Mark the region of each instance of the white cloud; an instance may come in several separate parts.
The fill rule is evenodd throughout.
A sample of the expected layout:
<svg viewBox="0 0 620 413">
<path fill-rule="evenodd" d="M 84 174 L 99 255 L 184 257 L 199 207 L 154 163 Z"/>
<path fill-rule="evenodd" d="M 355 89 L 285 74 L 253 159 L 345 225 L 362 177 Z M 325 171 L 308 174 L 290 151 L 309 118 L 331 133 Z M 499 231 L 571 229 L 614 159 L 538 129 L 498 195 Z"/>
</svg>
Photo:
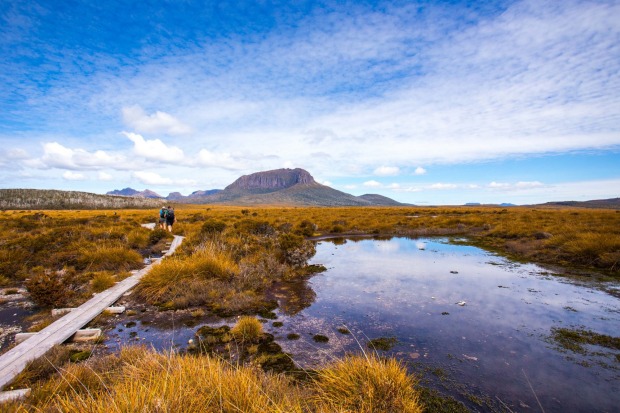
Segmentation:
<svg viewBox="0 0 620 413">
<path fill-rule="evenodd" d="M 113 180 L 113 176 L 107 173 L 103 172 L 99 172 L 98 177 L 99 180 L 102 181 L 109 181 Z"/>
<path fill-rule="evenodd" d="M 388 189 L 396 190 L 401 188 L 401 185 L 397 183 L 393 183 L 387 186 Z"/>
<path fill-rule="evenodd" d="M 27 159 L 30 157 L 29 156 L 28 152 L 22 149 L 18 148 L 14 148 L 6 151 L 5 154 L 7 158 L 17 160 Z"/>
<path fill-rule="evenodd" d="M 194 187 L 197 185 L 197 181 L 192 179 L 173 179 L 168 177 L 164 177 L 159 174 L 154 172 L 142 171 L 136 171 L 132 173 L 132 177 L 136 179 L 142 183 L 146 185 L 157 186 L 173 186 L 177 187 L 181 186 L 186 187 Z"/>
<path fill-rule="evenodd" d="M 445 190 L 452 189 L 456 189 L 458 186 L 454 184 L 438 183 L 436 183 L 429 186 L 428 185 L 428 189 Z"/>
<path fill-rule="evenodd" d="M 321 184 L 326 186 L 330 186 L 330 187 L 332 186 L 332 182 L 325 180 L 326 181 L 322 181 Z"/>
<path fill-rule="evenodd" d="M 81 174 L 82 173 L 77 173 L 70 171 L 65 171 L 62 176 L 65 180 L 76 181 L 84 180 L 86 179 L 85 175 Z"/>
<path fill-rule="evenodd" d="M 519 189 L 526 189 L 533 188 L 542 187 L 545 185 L 544 184 L 538 181 L 520 181 L 515 184 L 515 187 Z"/>
<path fill-rule="evenodd" d="M 68 148 L 57 142 L 43 143 L 43 154 L 40 158 L 27 160 L 23 162 L 26 166 L 43 169 L 54 168 L 77 170 L 96 170 L 105 167 L 112 167 L 120 169 L 127 169 L 126 160 L 124 156 L 116 154 L 110 154 L 104 151 L 98 150 L 94 152 L 89 152 L 82 149 L 74 149 Z"/>
<path fill-rule="evenodd" d="M 520 181 L 515 183 L 501 182 L 494 182 L 489 183 L 487 187 L 493 190 L 510 191 L 519 191 L 537 188 L 542 188 L 547 186 L 545 184 L 539 181 Z"/>
<path fill-rule="evenodd" d="M 376 175 L 383 176 L 394 176 L 399 174 L 400 170 L 398 167 L 388 166 L 380 166 L 374 170 L 374 174 Z"/>
<path fill-rule="evenodd" d="M 134 153 L 145 158 L 145 159 L 165 162 L 170 163 L 181 163 L 184 159 L 184 153 L 180 148 L 173 146 L 168 146 L 159 139 L 149 140 L 144 139 L 141 135 L 130 132 L 122 132 L 126 137 L 134 143 Z"/>
<path fill-rule="evenodd" d="M 214 153 L 209 151 L 205 149 L 199 151 L 197 158 L 197 164 L 201 166 L 216 167 L 231 170 L 239 170 L 244 168 L 243 163 L 236 160 L 228 153 Z"/>
<path fill-rule="evenodd" d="M 363 183 L 363 186 L 367 187 L 376 188 L 381 187 L 382 185 L 381 183 L 374 180 L 370 180 Z"/>
<path fill-rule="evenodd" d="M 186 134 L 191 132 L 191 128 L 180 121 L 171 115 L 167 113 L 159 111 L 149 115 L 138 105 L 122 108 L 123 119 L 126 125 L 140 132 L 147 133 L 162 133 L 174 135 Z"/>
<path fill-rule="evenodd" d="M 495 189 L 503 189 L 510 188 L 511 185 L 509 183 L 497 182 L 494 181 L 488 184 L 489 189 L 490 188 Z"/>
<path fill-rule="evenodd" d="M 140 171 L 132 172 L 132 176 L 138 180 L 142 183 L 148 185 L 173 185 L 173 180 L 169 178 L 165 178 L 158 174 L 153 172 Z"/>
<path fill-rule="evenodd" d="M 422 167 L 417 167 L 414 172 L 415 175 L 423 175 L 427 173 L 427 170 Z"/>
</svg>

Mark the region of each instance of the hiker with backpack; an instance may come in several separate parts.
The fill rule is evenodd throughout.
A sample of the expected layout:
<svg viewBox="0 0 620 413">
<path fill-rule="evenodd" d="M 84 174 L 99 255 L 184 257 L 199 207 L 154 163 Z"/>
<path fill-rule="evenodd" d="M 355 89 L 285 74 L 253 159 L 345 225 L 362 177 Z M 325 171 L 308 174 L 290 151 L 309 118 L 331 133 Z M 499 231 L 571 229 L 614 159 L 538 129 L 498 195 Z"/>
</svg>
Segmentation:
<svg viewBox="0 0 620 413">
<path fill-rule="evenodd" d="M 160 228 L 165 230 L 166 228 L 166 222 L 167 208 L 168 207 L 164 206 L 160 209 L 159 214 L 159 224 Z"/>
<path fill-rule="evenodd" d="M 166 220 L 166 224 L 169 232 L 172 232 L 172 227 L 173 225 L 176 221 L 174 209 L 170 206 L 167 207 Z"/>
</svg>

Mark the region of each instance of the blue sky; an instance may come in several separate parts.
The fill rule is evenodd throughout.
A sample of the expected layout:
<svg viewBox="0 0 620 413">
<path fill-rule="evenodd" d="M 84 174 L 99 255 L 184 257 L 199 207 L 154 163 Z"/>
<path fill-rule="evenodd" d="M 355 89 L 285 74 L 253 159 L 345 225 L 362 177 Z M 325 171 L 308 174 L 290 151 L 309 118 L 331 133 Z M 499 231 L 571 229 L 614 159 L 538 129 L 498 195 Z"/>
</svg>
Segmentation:
<svg viewBox="0 0 620 413">
<path fill-rule="evenodd" d="M 404 202 L 423 204 L 462 204 L 468 202 L 529 204 L 550 201 L 620 197 L 620 1 L 323 1 L 270 2 L 264 1 L 33 1 L 3 0 L 0 6 L 0 188 L 43 188 L 104 192 L 125 187 L 152 189 L 162 194 L 222 188 L 244 174 L 285 167 L 304 167 L 320 182 L 353 194 L 379 193 Z"/>
</svg>

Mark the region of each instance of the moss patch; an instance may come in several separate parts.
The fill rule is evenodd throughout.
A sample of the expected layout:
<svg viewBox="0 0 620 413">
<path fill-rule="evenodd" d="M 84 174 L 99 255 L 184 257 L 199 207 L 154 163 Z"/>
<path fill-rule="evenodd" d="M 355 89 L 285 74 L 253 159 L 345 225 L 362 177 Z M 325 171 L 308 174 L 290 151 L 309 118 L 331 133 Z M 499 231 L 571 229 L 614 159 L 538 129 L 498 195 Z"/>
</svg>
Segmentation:
<svg viewBox="0 0 620 413">
<path fill-rule="evenodd" d="M 614 337 L 596 333 L 592 331 L 580 329 L 574 330 L 563 328 L 553 328 L 551 338 L 563 348 L 577 353 L 584 354 L 587 352 L 584 345 L 594 345 L 614 350 L 620 350 L 620 337 Z"/>
<path fill-rule="evenodd" d="M 367 344 L 368 348 L 379 350 L 387 351 L 393 348 L 398 341 L 395 337 L 381 337 L 374 339 L 370 340 Z"/>
</svg>

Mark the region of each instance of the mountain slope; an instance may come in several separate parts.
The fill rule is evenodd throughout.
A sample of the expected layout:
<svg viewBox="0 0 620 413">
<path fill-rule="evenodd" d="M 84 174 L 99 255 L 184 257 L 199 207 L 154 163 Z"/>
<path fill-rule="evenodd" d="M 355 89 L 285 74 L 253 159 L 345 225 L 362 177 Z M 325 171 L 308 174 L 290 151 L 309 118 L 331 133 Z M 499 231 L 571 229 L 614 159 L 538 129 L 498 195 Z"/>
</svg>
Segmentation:
<svg viewBox="0 0 620 413">
<path fill-rule="evenodd" d="M 192 199 L 191 202 L 215 203 L 242 205 L 262 205 L 266 204 L 279 205 L 314 205 L 331 206 L 350 205 L 355 206 L 370 205 L 369 202 L 351 195 L 317 183 L 307 171 L 299 168 L 295 169 L 280 169 L 255 173 L 241 177 L 218 193 L 199 198 Z"/>
<path fill-rule="evenodd" d="M 376 194 L 365 194 L 357 197 L 363 199 L 372 203 L 372 205 L 383 206 L 400 206 L 406 204 L 401 203 L 390 198 L 382 195 Z"/>
<path fill-rule="evenodd" d="M 123 196 L 103 195 L 84 192 L 72 191 L 48 190 L 26 189 L 0 189 L 0 209 L 49 209 L 53 210 L 60 209 L 111 209 L 134 208 L 152 208 L 156 207 L 160 204 L 159 200 L 144 198 Z"/>
<path fill-rule="evenodd" d="M 106 195 L 125 196 L 139 197 L 146 198 L 164 198 L 158 194 L 153 191 L 146 189 L 143 191 L 138 191 L 132 188 L 125 188 L 121 190 L 115 190 L 107 192 Z"/>
<path fill-rule="evenodd" d="M 218 193 L 202 197 L 196 197 L 188 202 L 215 203 L 241 205 L 289 205 L 312 206 L 360 206 L 383 205 L 397 205 L 396 201 L 377 195 L 377 198 L 366 199 L 342 192 L 316 182 L 310 173 L 300 168 L 294 169 L 280 169 L 255 173 L 241 177 Z"/>
<path fill-rule="evenodd" d="M 612 198 L 608 199 L 597 200 L 581 201 L 570 201 L 550 202 L 543 204 L 539 204 L 542 206 L 550 206 L 573 207 L 591 208 L 614 209 L 620 209 L 620 198 Z"/>
</svg>

